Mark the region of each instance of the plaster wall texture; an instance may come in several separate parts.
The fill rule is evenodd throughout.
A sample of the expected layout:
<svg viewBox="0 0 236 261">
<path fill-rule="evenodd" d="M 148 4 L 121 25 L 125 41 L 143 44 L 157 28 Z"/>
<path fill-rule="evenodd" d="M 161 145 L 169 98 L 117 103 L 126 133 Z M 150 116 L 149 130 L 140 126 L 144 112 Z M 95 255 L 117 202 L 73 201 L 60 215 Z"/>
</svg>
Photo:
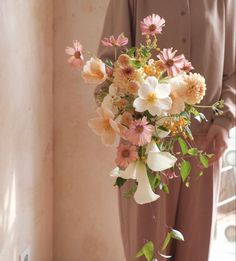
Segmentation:
<svg viewBox="0 0 236 261">
<path fill-rule="evenodd" d="M 55 0 L 54 5 L 54 100 L 54 173 L 55 179 L 54 202 L 54 261 L 120 261 L 124 260 L 119 227 L 119 220 L 117 196 L 117 189 L 113 187 L 114 179 L 109 176 L 109 172 L 113 167 L 114 149 L 108 149 L 103 146 L 99 138 L 93 134 L 87 125 L 87 120 L 96 116 L 93 96 L 94 86 L 86 86 L 80 77 L 80 73 L 69 68 L 65 61 L 67 57 L 64 53 L 65 46 L 70 45 L 72 40 L 79 39 L 85 48 L 95 54 L 98 47 L 106 10 L 109 0 L 66 0 Z"/>
<path fill-rule="evenodd" d="M 53 81 L 52 64 L 52 1 L 44 0 L 0 0 L 0 7 L 0 261 L 19 261 L 19 255 L 26 247 L 30 245 L 32 261 L 52 261 L 52 198 L 53 194 L 52 171 L 52 85 Z"/>
</svg>

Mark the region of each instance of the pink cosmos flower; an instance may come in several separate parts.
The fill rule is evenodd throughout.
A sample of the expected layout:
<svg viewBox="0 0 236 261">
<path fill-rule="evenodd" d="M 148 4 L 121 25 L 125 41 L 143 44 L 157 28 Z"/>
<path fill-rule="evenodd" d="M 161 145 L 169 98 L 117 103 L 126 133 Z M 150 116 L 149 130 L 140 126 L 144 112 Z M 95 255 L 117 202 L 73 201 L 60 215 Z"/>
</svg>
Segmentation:
<svg viewBox="0 0 236 261">
<path fill-rule="evenodd" d="M 125 46 L 128 42 L 128 38 L 123 35 L 125 34 L 121 33 L 116 40 L 112 34 L 112 36 L 106 37 L 102 40 L 101 41 L 103 45 L 108 47 L 109 46 Z"/>
<path fill-rule="evenodd" d="M 161 34 L 162 30 L 162 27 L 165 26 L 165 20 L 158 15 L 152 14 L 152 16 L 150 15 L 143 19 L 144 20 L 140 22 L 141 32 L 142 30 L 142 35 L 153 35 L 153 36 L 157 34 Z"/>
<path fill-rule="evenodd" d="M 189 72 L 193 70 L 194 68 L 191 63 L 191 62 L 186 59 L 185 58 L 183 65 L 182 70 L 186 72 Z"/>
<path fill-rule="evenodd" d="M 175 76 L 179 73 L 180 73 L 184 65 L 185 59 L 184 55 L 180 54 L 182 55 L 175 56 L 177 50 L 176 50 L 172 52 L 172 49 L 174 48 L 170 48 L 166 49 L 163 49 L 157 57 L 158 57 L 163 64 L 164 67 L 166 68 L 168 76 Z"/>
<path fill-rule="evenodd" d="M 140 146 L 150 143 L 153 131 L 154 131 L 154 127 L 148 123 L 148 122 L 145 116 L 141 119 L 135 120 L 130 124 L 129 129 L 125 132 L 125 136 L 132 144 Z"/>
<path fill-rule="evenodd" d="M 123 144 L 121 143 L 117 148 L 117 157 L 115 161 L 117 165 L 118 166 L 125 169 L 130 163 L 138 159 L 138 155 L 137 151 L 136 146 L 128 144 Z"/>
<path fill-rule="evenodd" d="M 67 54 L 71 56 L 68 60 L 68 64 L 69 63 L 71 67 L 80 69 L 83 66 L 84 62 L 84 58 L 82 52 L 82 46 L 80 42 L 76 40 L 73 43 L 74 47 L 66 47 L 65 51 L 66 53 Z"/>
</svg>

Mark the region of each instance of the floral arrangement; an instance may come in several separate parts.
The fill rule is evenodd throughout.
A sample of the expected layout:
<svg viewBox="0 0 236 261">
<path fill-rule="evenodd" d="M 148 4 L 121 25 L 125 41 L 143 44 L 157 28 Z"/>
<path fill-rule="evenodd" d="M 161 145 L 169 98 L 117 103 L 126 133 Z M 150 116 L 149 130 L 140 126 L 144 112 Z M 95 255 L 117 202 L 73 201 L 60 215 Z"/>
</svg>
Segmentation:
<svg viewBox="0 0 236 261">
<path fill-rule="evenodd" d="M 181 178 L 185 185 L 189 187 L 191 166 L 188 160 L 190 156 L 197 158 L 204 169 L 208 167 L 208 159 L 214 156 L 200 150 L 193 145 L 193 137 L 190 128 L 193 117 L 200 122 L 207 119 L 198 111 L 198 107 L 206 107 L 211 108 L 219 115 L 223 106 L 223 100 L 209 106 L 200 106 L 199 104 L 202 100 L 206 92 L 206 85 L 204 77 L 198 73 L 192 73 L 193 67 L 183 54 L 177 55 L 177 51 L 172 48 L 159 49 L 157 35 L 162 33 L 162 29 L 165 25 L 165 20 L 154 14 L 143 19 L 140 25 L 142 34 L 145 38 L 145 43 L 137 47 L 127 48 L 128 40 L 122 33 L 116 38 L 112 36 L 105 38 L 101 41 L 104 47 L 114 49 L 114 59 L 99 60 L 95 55 L 85 62 L 84 56 L 88 53 L 83 48 L 79 41 L 74 41 L 74 47 L 67 47 L 66 52 L 70 57 L 68 62 L 73 68 L 80 69 L 82 77 L 87 84 L 98 85 L 95 92 L 96 101 L 98 105 L 97 111 L 98 117 L 89 120 L 88 124 L 95 134 L 100 135 L 103 145 L 117 145 L 117 155 L 115 161 L 116 166 L 110 175 L 116 178 L 116 185 L 120 187 L 129 179 L 133 180 L 133 184 L 130 190 L 125 193 L 127 197 L 133 197 L 138 204 L 144 204 L 152 202 L 159 198 L 158 189 L 169 194 L 168 179 Z M 153 260 L 154 247 L 152 242 L 148 242 L 138 253 L 137 257 L 144 255 L 149 261 Z M 172 229 L 167 236 L 162 246 L 164 251 L 171 238 L 183 240 L 181 233 Z M 176 142 L 181 150 L 176 152 Z M 199 176 L 203 174 L 201 169 Z"/>
</svg>

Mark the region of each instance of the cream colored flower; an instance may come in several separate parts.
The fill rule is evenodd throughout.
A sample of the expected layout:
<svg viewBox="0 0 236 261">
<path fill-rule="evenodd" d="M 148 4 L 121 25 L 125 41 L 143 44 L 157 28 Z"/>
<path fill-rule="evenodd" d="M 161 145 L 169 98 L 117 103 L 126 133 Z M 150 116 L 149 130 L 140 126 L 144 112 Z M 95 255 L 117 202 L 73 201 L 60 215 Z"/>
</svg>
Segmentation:
<svg viewBox="0 0 236 261">
<path fill-rule="evenodd" d="M 89 120 L 88 124 L 91 129 L 98 135 L 101 136 L 103 144 L 106 145 L 112 145 L 115 143 L 117 134 L 120 133 L 119 124 L 114 120 L 114 116 L 112 112 L 101 107 L 97 108 L 97 112 L 99 115 L 99 117 L 92 119 Z"/>
<path fill-rule="evenodd" d="M 178 114 L 185 110 L 185 94 L 186 90 L 185 85 L 183 81 L 183 74 L 180 75 L 171 79 L 170 82 L 171 93 L 170 96 L 172 100 L 172 104 L 170 109 L 169 112 L 171 114 Z"/>
<path fill-rule="evenodd" d="M 118 111 L 118 109 L 115 105 L 115 101 L 116 101 L 118 97 L 117 95 L 117 91 L 118 91 L 116 86 L 113 84 L 112 83 L 109 87 L 109 93 L 105 96 L 101 105 L 102 107 L 102 108 L 112 111 L 115 115 Z"/>
<path fill-rule="evenodd" d="M 197 73 L 190 73 L 189 75 L 185 74 L 183 78 L 184 84 L 185 93 L 184 95 L 184 99 L 186 103 L 192 105 L 200 103 L 204 96 L 205 96 L 206 88 L 205 78 L 199 74 Z"/>
<path fill-rule="evenodd" d="M 138 91 L 138 93 L 139 97 L 135 99 L 133 105 L 136 111 L 139 112 L 143 112 L 147 110 L 150 114 L 154 116 L 163 114 L 171 108 L 171 104 L 172 102 L 170 96 L 169 98 L 170 92 L 170 88 L 169 84 L 159 83 L 156 77 L 149 76 L 145 81 L 140 87 Z"/>
<path fill-rule="evenodd" d="M 101 60 L 96 57 L 94 59 L 93 57 L 88 61 L 87 61 L 85 65 L 81 74 L 86 84 L 99 84 L 103 83 L 106 79 L 107 77 L 105 65 Z"/>
</svg>

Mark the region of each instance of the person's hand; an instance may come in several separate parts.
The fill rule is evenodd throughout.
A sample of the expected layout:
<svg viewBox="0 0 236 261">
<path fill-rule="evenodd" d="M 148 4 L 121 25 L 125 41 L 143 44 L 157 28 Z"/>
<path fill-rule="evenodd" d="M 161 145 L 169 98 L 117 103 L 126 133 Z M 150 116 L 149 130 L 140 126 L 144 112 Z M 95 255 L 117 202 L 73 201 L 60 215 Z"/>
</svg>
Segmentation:
<svg viewBox="0 0 236 261">
<path fill-rule="evenodd" d="M 223 154 L 226 149 L 227 149 L 228 145 L 228 131 L 223 127 L 219 125 L 213 124 L 210 128 L 207 134 L 206 139 L 206 143 L 205 143 L 203 148 L 206 152 L 211 153 L 215 154 L 214 155 L 209 161 L 209 166 L 213 165 L 214 162 L 218 161 Z"/>
</svg>

